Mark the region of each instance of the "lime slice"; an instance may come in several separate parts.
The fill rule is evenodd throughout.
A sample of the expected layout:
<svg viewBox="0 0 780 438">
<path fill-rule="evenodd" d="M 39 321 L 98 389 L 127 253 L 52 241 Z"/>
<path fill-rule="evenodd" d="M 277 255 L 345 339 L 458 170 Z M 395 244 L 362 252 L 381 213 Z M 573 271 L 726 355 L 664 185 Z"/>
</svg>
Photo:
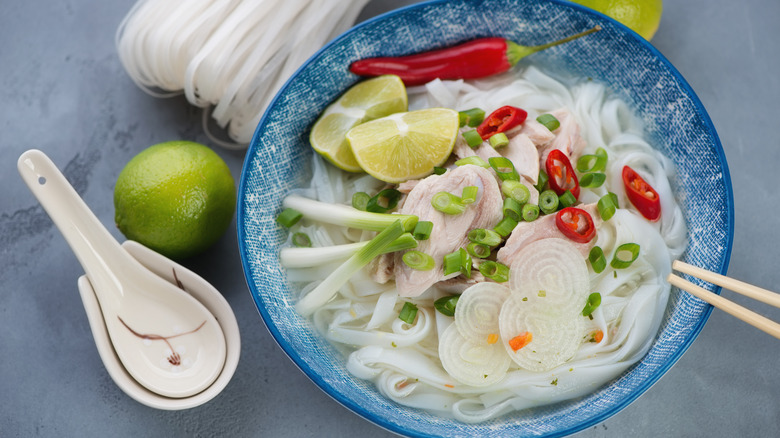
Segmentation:
<svg viewBox="0 0 780 438">
<path fill-rule="evenodd" d="M 442 108 L 433 108 L 395 114 L 358 125 L 350 130 L 346 137 L 358 163 L 366 172 L 378 179 L 390 183 L 396 183 L 424 177 L 432 173 L 434 167 L 442 165 L 451 154 L 459 129 L 459 114 L 454 110 Z"/>
<path fill-rule="evenodd" d="M 324 111 L 313 127 L 310 136 L 310 142 L 314 150 L 341 169 L 352 172 L 359 172 L 363 170 L 356 160 L 345 138 L 346 133 L 353 127 L 361 123 L 389 115 L 394 113 L 407 111 L 408 101 L 405 86 L 399 77 L 394 75 L 384 75 L 361 82 L 355 85 L 329 106 Z"/>
</svg>

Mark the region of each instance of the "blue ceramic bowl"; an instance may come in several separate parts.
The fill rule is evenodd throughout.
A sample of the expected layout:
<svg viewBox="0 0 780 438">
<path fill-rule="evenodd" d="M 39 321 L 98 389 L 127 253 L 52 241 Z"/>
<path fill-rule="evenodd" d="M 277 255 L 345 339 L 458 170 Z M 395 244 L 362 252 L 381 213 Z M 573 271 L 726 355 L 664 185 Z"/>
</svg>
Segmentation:
<svg viewBox="0 0 780 438">
<path fill-rule="evenodd" d="M 683 257 L 687 262 L 725 274 L 733 237 L 733 206 L 731 185 L 724 152 L 707 113 L 685 80 L 657 50 L 629 29 L 597 13 L 557 0 L 453 0 L 428 2 L 401 9 L 364 22 L 337 38 L 305 63 L 284 86 L 261 119 L 248 151 L 240 184 L 238 226 L 240 249 L 247 282 L 263 321 L 284 351 L 322 390 L 359 415 L 393 432 L 413 436 L 565 436 L 606 420 L 641 395 L 677 361 L 695 339 L 710 314 L 710 306 L 674 289 L 659 333 L 646 358 L 611 383 L 586 397 L 505 417 L 484 424 L 468 425 L 397 405 L 381 396 L 371 383 L 352 377 L 344 367 L 345 359 L 321 337 L 293 309 L 293 299 L 276 255 L 287 234 L 274 221 L 283 197 L 291 189 L 308 183 L 311 150 L 307 141 L 310 126 L 325 107 L 359 79 L 346 69 L 352 61 L 370 56 L 407 54 L 450 45 L 483 36 L 501 36 L 528 46 L 554 40 L 600 24 L 604 29 L 588 37 L 529 56 L 525 61 L 549 69 L 560 69 L 607 83 L 629 103 L 647 123 L 648 134 L 676 166 L 678 174 L 674 184 L 689 227 L 689 247 Z"/>
</svg>

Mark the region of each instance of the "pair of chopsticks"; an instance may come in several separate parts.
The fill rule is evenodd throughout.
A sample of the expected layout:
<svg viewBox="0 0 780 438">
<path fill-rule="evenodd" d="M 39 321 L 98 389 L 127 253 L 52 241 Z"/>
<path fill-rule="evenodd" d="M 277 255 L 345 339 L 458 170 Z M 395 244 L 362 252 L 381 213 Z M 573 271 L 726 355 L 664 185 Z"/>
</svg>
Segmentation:
<svg viewBox="0 0 780 438">
<path fill-rule="evenodd" d="M 724 311 L 741 320 L 773 336 L 780 339 L 780 324 L 771 320 L 692 283 L 672 273 L 666 278 L 669 283 Z M 679 261 L 674 261 L 672 267 L 675 270 L 725 288 L 742 295 L 776 307 L 780 307 L 780 294 L 776 293 Z"/>
</svg>

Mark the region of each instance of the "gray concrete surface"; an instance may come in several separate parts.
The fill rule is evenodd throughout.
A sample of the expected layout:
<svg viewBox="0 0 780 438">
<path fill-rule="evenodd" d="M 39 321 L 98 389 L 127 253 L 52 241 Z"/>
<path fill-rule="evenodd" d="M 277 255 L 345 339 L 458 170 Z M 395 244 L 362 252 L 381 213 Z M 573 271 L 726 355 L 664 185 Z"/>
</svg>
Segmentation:
<svg viewBox="0 0 780 438">
<path fill-rule="evenodd" d="M 0 14 L 0 274 L 0 436 L 251 436 L 294 437 L 393 436 L 340 406 L 309 381 L 282 352 L 261 323 L 245 283 L 238 254 L 234 225 L 213 250 L 185 263 L 220 289 L 234 308 L 243 335 L 242 356 L 236 375 L 223 393 L 207 405 L 173 413 L 148 408 L 130 399 L 115 386 L 98 357 L 76 287 L 81 268 L 63 239 L 21 181 L 15 167 L 17 157 L 28 148 L 41 148 L 60 166 L 104 224 L 113 223 L 112 189 L 118 172 L 131 157 L 150 144 L 172 139 L 188 139 L 210 144 L 200 128 L 201 113 L 182 98 L 163 100 L 144 95 L 128 78 L 118 60 L 113 41 L 115 28 L 134 2 L 85 0 L 54 2 L 31 0 L 3 3 Z M 780 214 L 778 108 L 780 97 L 780 3 L 776 0 L 667 0 L 660 29 L 653 43 L 683 74 L 709 111 L 723 143 L 731 171 L 736 209 L 736 229 L 729 275 L 761 286 L 780 291 L 778 256 Z M 693 346 L 659 382 L 629 407 L 598 425 L 578 433 L 577 437 L 768 437 L 780 434 L 780 341 L 716 310 Z M 362 13 L 360 20 L 410 2 L 373 0 Z M 238 179 L 244 155 L 216 148 Z M 780 321 L 780 311 L 736 297 L 738 301 Z"/>
</svg>

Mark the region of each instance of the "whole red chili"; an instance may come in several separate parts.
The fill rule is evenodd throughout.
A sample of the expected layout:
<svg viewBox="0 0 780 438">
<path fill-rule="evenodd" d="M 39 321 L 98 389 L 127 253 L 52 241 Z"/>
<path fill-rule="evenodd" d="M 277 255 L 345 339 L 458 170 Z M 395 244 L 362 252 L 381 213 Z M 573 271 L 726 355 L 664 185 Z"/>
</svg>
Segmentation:
<svg viewBox="0 0 780 438">
<path fill-rule="evenodd" d="M 582 209 L 575 207 L 568 207 L 559 211 L 556 215 L 555 221 L 558 228 L 566 237 L 575 242 L 580 243 L 586 243 L 593 239 L 596 234 L 595 226 L 592 218 L 588 212 Z"/>
<path fill-rule="evenodd" d="M 575 199 L 579 199 L 580 189 L 579 182 L 569 158 L 559 149 L 553 149 L 548 155 L 545 165 L 550 187 L 553 190 L 560 196 L 567 190 L 570 190 Z"/>
<path fill-rule="evenodd" d="M 653 187 L 649 184 L 629 166 L 624 166 L 622 173 L 622 177 L 627 197 L 630 201 L 645 218 L 651 221 L 657 221 L 661 216 L 661 210 L 660 197 Z"/>
<path fill-rule="evenodd" d="M 477 132 L 483 140 L 487 140 L 494 134 L 505 132 L 523 123 L 527 117 L 527 111 L 513 106 L 503 106 L 490 114 L 476 129 Z"/>
<path fill-rule="evenodd" d="M 600 25 L 583 32 L 549 43 L 537 46 L 523 46 L 506 39 L 497 37 L 480 38 L 454 46 L 421 53 L 397 57 L 383 57 L 369 58 L 353 62 L 349 68 L 352 73 L 363 76 L 377 76 L 387 74 L 393 74 L 399 76 L 407 86 L 420 85 L 435 79 L 473 79 L 485 77 L 506 71 L 524 57 L 547 48 L 570 41 L 600 30 Z"/>
</svg>

